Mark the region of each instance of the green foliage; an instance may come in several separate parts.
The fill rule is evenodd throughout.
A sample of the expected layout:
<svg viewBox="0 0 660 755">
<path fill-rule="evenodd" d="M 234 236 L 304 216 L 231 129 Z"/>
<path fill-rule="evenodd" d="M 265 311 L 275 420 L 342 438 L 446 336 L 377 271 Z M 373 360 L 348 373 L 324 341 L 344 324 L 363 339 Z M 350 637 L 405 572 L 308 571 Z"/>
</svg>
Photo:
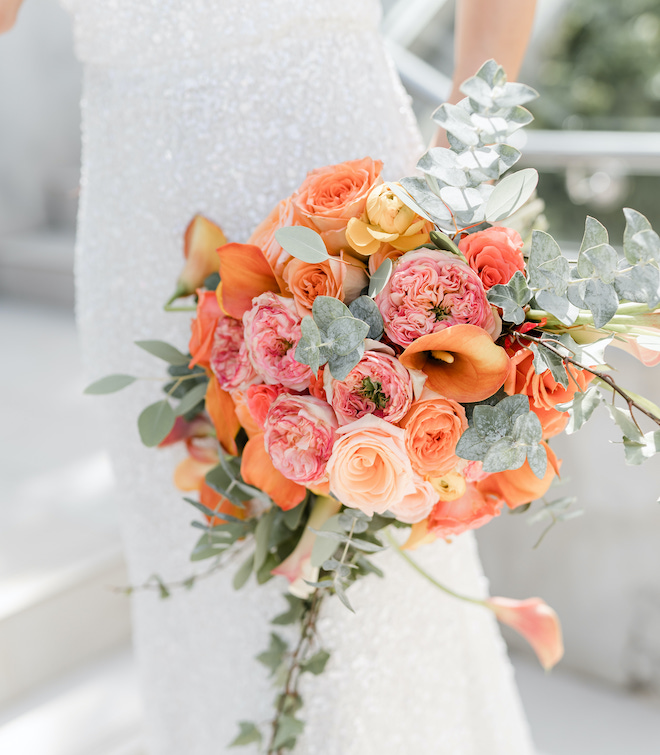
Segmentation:
<svg viewBox="0 0 660 755">
<path fill-rule="evenodd" d="M 520 326 L 525 320 L 525 312 L 523 308 L 528 304 L 533 295 L 522 272 L 517 270 L 507 284 L 497 284 L 491 287 L 487 294 L 488 302 L 502 309 L 502 319 Z"/>
<path fill-rule="evenodd" d="M 251 722 L 239 722 L 240 731 L 236 738 L 229 744 L 229 747 L 234 747 L 245 746 L 254 743 L 260 746 L 262 742 L 263 738 L 261 733 L 255 724 Z"/>
<path fill-rule="evenodd" d="M 150 405 L 143 410 L 139 416 L 138 421 L 138 427 L 141 439 L 144 445 L 148 447 L 152 447 L 156 446 L 164 440 L 173 428 L 176 417 L 174 412 L 170 404 L 166 398 Z"/>
<path fill-rule="evenodd" d="M 369 297 L 375 297 L 384 289 L 388 282 L 392 272 L 393 264 L 391 259 L 386 258 L 371 277 L 368 292 Z"/>
<path fill-rule="evenodd" d="M 378 307 L 371 296 L 360 296 L 349 305 L 349 310 L 353 316 L 369 325 L 369 330 L 366 337 L 371 339 L 378 340 L 382 336 L 384 329 L 384 324 L 382 316 Z M 387 260 L 390 264 L 391 271 L 391 260 Z M 379 269 L 382 268 L 382 264 Z"/>
<path fill-rule="evenodd" d="M 183 354 L 179 350 L 163 341 L 153 340 L 147 340 L 143 341 L 136 341 L 134 344 L 154 356 L 169 363 L 169 364 L 178 366 L 187 365 L 190 360 L 188 356 Z"/>
<path fill-rule="evenodd" d="M 523 395 L 515 395 L 504 398 L 494 406 L 487 404 L 477 405 L 473 410 L 471 425 L 463 434 L 457 445 L 456 454 L 463 459 L 482 461 L 484 471 L 491 473 L 520 468 L 527 459 L 532 470 L 537 477 L 542 479 L 545 474 L 547 465 L 547 455 L 545 449 L 541 444 L 542 430 L 540 422 L 536 414 L 529 409 L 529 399 Z"/>
<path fill-rule="evenodd" d="M 544 506 L 527 520 L 528 525 L 532 525 L 540 522 L 549 522 L 533 547 L 538 548 L 543 540 L 551 529 L 558 523 L 572 519 L 580 516 L 585 512 L 582 510 L 571 509 L 571 506 L 578 500 L 574 497 L 564 497 L 548 502 L 544 502 Z"/>
<path fill-rule="evenodd" d="M 257 660 L 268 668 L 273 676 L 285 660 L 285 656 L 288 650 L 288 645 L 286 641 L 281 638 L 278 634 L 271 632 L 270 637 L 270 643 L 268 649 L 257 656 Z"/>
<path fill-rule="evenodd" d="M 302 226 L 286 226 L 275 231 L 275 238 L 285 251 L 294 257 L 304 262 L 313 264 L 323 262 L 329 259 L 329 256 L 321 236 L 312 229 Z"/>
<path fill-rule="evenodd" d="M 88 395 L 98 395 L 114 393 L 119 391 L 135 382 L 138 379 L 130 375 L 118 374 L 113 374 L 96 381 L 85 388 L 84 393 Z"/>
<path fill-rule="evenodd" d="M 306 601 L 298 597 L 291 594 L 283 595 L 289 605 L 288 610 L 278 615 L 270 622 L 275 625 L 288 625 L 295 624 L 301 621 L 305 612 L 306 606 Z"/>
</svg>

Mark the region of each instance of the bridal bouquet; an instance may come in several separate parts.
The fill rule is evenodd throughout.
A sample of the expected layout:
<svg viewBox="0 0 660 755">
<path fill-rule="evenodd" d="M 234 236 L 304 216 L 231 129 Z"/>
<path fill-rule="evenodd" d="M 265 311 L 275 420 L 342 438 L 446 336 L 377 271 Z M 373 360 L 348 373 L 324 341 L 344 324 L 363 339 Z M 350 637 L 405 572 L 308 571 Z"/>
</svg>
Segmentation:
<svg viewBox="0 0 660 755">
<path fill-rule="evenodd" d="M 351 610 L 349 585 L 371 573 L 383 575 L 371 555 L 389 546 L 421 571 L 409 551 L 438 538 L 448 539 L 486 524 L 504 510 L 527 507 L 545 496 L 560 470 L 548 440 L 562 431 L 574 433 L 602 403 L 621 430 L 626 461 L 636 465 L 660 450 L 660 409 L 614 383 L 603 356 L 607 346 L 628 350 L 649 366 L 660 361 L 660 238 L 641 214 L 627 209 L 622 253 L 611 245 L 605 227 L 589 217 L 576 263 L 568 261 L 551 235 L 536 229 L 526 245 L 511 219 L 519 225 L 536 187 L 537 173 L 529 168 L 501 178 L 521 155 L 506 140 L 532 118 L 523 105 L 537 95 L 528 86 L 507 82 L 502 69 L 491 60 L 461 88 L 467 97 L 457 105 L 442 104 L 433 118 L 447 131 L 450 148 L 431 148 L 418 163 L 421 176 L 384 183 L 380 161 L 368 158 L 313 170 L 293 195 L 281 201 L 245 244 L 228 243 L 220 229 L 201 215 L 194 218 L 185 234 L 185 266 L 167 308 L 179 297 L 197 297 L 187 354 L 157 340 L 137 344 L 170 364 L 164 398 L 143 411 L 137 425 L 148 447 L 184 442 L 188 453 L 173 473 L 176 486 L 197 496 L 185 498 L 203 517 L 192 524 L 201 532 L 191 560 L 208 561 L 213 572 L 240 551 L 245 554 L 233 580 L 238 589 L 253 576 L 260 585 L 279 574 L 288 581 L 288 610 L 272 623 L 300 625 L 298 644 L 293 648 L 276 632 L 259 660 L 269 668 L 279 690 L 269 731 L 243 721 L 235 745 L 264 742 L 269 754 L 293 748 L 303 726 L 298 680 L 303 673 L 321 674 L 330 655 L 318 644 L 314 629 L 321 602 L 332 593 Z M 453 594 L 486 607 L 529 639 L 546 669 L 557 663 L 563 652 L 557 615 L 541 600 L 476 599 Z M 137 378 L 115 374 L 89 387 L 95 393 L 117 391 Z M 541 504 L 556 518 L 566 517 L 566 498 Z M 644 432 L 639 422 L 654 422 L 657 429 Z M 171 588 L 157 581 L 165 597 Z"/>
</svg>

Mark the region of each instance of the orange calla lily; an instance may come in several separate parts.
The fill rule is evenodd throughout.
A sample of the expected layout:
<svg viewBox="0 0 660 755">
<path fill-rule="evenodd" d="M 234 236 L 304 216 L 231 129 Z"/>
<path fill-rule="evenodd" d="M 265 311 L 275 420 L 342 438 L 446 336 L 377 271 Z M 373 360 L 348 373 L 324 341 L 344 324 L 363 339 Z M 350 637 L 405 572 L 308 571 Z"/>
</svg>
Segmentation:
<svg viewBox="0 0 660 755">
<path fill-rule="evenodd" d="M 177 282 L 176 290 L 167 304 L 171 303 L 177 298 L 194 293 L 197 288 L 201 286 L 206 278 L 213 273 L 218 271 L 219 265 L 217 249 L 227 243 L 227 239 L 220 228 L 202 215 L 196 215 L 187 227 L 184 237 L 184 255 L 186 262 Z"/>
<path fill-rule="evenodd" d="M 214 336 L 218 321 L 222 314 L 216 298 L 215 292 L 199 290 L 196 316 L 191 325 L 191 337 L 189 343 L 189 350 L 192 357 L 189 366 L 191 370 L 196 364 L 206 369 L 210 368 L 210 358 L 213 346 Z"/>
<path fill-rule="evenodd" d="M 437 539 L 437 535 L 429 531 L 428 524 L 428 520 L 425 519 L 412 525 L 409 537 L 402 547 L 403 550 L 415 550 L 419 547 L 433 542 Z"/>
<path fill-rule="evenodd" d="M 445 397 L 460 402 L 474 402 L 483 400 L 494 394 L 504 383 L 509 373 L 509 357 L 503 349 L 495 344 L 487 331 L 475 325 L 458 324 L 434 333 L 422 336 L 405 349 L 399 360 L 406 368 L 422 370 L 427 376 L 426 386 Z"/>
<path fill-rule="evenodd" d="M 230 243 L 218 249 L 219 262 L 222 285 L 217 291 L 220 306 L 228 315 L 237 319 L 241 319 L 244 313 L 251 308 L 253 298 L 268 291 L 280 293 L 280 288 L 273 272 L 267 260 L 259 247 L 247 244 Z"/>
<path fill-rule="evenodd" d="M 509 508 L 513 509 L 542 497 L 548 490 L 555 476 L 559 476 L 559 461 L 554 453 L 547 443 L 543 442 L 548 456 L 548 465 L 544 479 L 539 479 L 532 471 L 527 460 L 519 469 L 500 472 L 492 474 L 485 479 L 477 483 L 478 490 L 484 494 L 492 494 L 504 499 Z"/>
<path fill-rule="evenodd" d="M 544 669 L 549 670 L 560 661 L 564 653 L 564 649 L 561 626 L 556 612 L 540 598 L 530 598 L 523 601 L 499 597 L 487 598 L 485 603 L 495 614 L 499 621 L 511 627 L 521 634 L 531 645 Z"/>
<path fill-rule="evenodd" d="M 275 468 L 267 451 L 264 444 L 264 434 L 260 433 L 249 440 L 243 451 L 241 466 L 241 475 L 246 483 L 262 490 L 270 496 L 277 506 L 286 511 L 293 508 L 303 501 L 307 493 L 306 488 L 290 480 Z"/>
<path fill-rule="evenodd" d="M 226 452 L 233 455 L 238 455 L 238 449 L 235 440 L 241 426 L 235 411 L 234 403 L 230 395 L 220 387 L 214 374 L 209 381 L 205 397 L 205 406 L 215 428 L 218 441 Z"/>
<path fill-rule="evenodd" d="M 246 509 L 238 507 L 212 489 L 209 485 L 204 482 L 200 489 L 200 502 L 207 508 L 218 513 L 225 513 L 239 519 L 245 519 L 247 515 Z M 225 523 L 226 520 L 219 517 L 211 517 L 205 515 L 210 526 L 215 526 Z"/>
<path fill-rule="evenodd" d="M 179 463 L 175 469 L 173 480 L 175 485 L 178 490 L 185 492 L 200 490 L 204 482 L 206 474 L 217 465 L 218 461 L 212 462 L 201 461 L 191 456 L 189 456 Z"/>
</svg>

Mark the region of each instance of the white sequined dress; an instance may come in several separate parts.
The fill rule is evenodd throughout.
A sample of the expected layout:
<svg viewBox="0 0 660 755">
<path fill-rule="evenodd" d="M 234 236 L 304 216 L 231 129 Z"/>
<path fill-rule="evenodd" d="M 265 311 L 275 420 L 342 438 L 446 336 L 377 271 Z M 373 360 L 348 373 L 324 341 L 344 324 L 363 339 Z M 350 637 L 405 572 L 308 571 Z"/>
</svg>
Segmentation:
<svg viewBox="0 0 660 755">
<path fill-rule="evenodd" d="M 163 365 L 131 345 L 137 339 L 161 339 L 186 347 L 190 315 L 164 314 L 162 308 L 182 264 L 182 234 L 193 213 L 202 212 L 221 225 L 231 240 L 243 241 L 280 198 L 288 195 L 312 168 L 368 155 L 384 159 L 388 178 L 408 174 L 422 148 L 409 104 L 378 37 L 380 10 L 377 0 L 66 0 L 74 15 L 77 51 L 84 64 L 82 188 L 77 249 L 78 320 L 89 380 L 114 372 L 159 376 Z M 304 688 L 306 730 L 295 752 L 301 755 L 529 755 L 532 749 L 506 652 L 493 617 L 485 610 L 454 602 L 435 590 L 392 554 L 378 557 L 387 578 L 370 577 L 350 590 L 357 616 L 336 603 L 326 606 L 319 629 L 333 656 L 324 675 L 309 678 Z M 253 659 L 268 644 L 269 620 L 284 608 L 281 581 L 233 591 L 230 573 L 221 573 L 165 601 L 150 592 L 133 597 L 134 637 L 146 713 L 146 745 L 149 755 L 221 755 L 237 731 L 237 720 L 267 721 L 274 695 L 263 667 Z M 107 438 L 117 472 L 127 558 L 132 582 L 139 583 L 155 572 L 170 581 L 190 573 L 188 557 L 197 534 L 188 525 L 194 514 L 170 482 L 177 451 L 144 450 L 138 439 L 135 420 L 139 410 L 158 396 L 156 383 L 139 383 L 122 394 L 98 400 L 105 408 L 97 430 Z M 428 547 L 419 557 L 438 577 L 473 596 L 486 590 L 472 535 Z"/>
</svg>

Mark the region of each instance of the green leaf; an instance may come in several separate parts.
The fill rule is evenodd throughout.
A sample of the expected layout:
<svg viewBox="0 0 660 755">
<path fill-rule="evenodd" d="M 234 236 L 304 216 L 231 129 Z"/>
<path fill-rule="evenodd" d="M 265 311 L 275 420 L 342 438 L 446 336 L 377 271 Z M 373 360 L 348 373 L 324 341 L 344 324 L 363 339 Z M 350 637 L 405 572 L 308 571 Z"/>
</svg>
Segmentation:
<svg viewBox="0 0 660 755">
<path fill-rule="evenodd" d="M 533 230 L 528 267 L 529 284 L 533 288 L 551 290 L 555 295 L 562 296 L 566 291 L 569 278 L 569 263 L 563 256 L 560 247 L 552 236 L 544 231 Z"/>
<path fill-rule="evenodd" d="M 536 292 L 535 299 L 539 308 L 547 311 L 558 319 L 564 324 L 568 326 L 572 325 L 579 313 L 579 308 L 573 304 L 570 300 L 546 290 Z"/>
<path fill-rule="evenodd" d="M 236 747 L 248 745 L 254 743 L 261 745 L 262 741 L 262 734 L 254 723 L 241 721 L 243 722 L 239 722 L 240 731 L 238 735 L 229 745 L 229 747 Z"/>
<path fill-rule="evenodd" d="M 543 479 L 547 469 L 547 462 L 548 464 L 546 448 L 541 443 L 527 448 L 527 460 L 532 471 L 538 479 Z"/>
<path fill-rule="evenodd" d="M 319 367 L 326 361 L 322 357 L 321 352 L 318 346 L 303 336 L 297 344 L 294 355 L 294 359 L 301 364 L 308 365 L 313 372 L 317 374 Z"/>
<path fill-rule="evenodd" d="M 329 370 L 333 378 L 340 381 L 344 381 L 350 372 L 360 361 L 364 353 L 364 345 L 360 344 L 358 348 L 344 356 L 332 355 L 328 361 Z"/>
<path fill-rule="evenodd" d="M 280 636 L 271 631 L 269 648 L 257 656 L 258 661 L 270 669 L 271 675 L 275 673 L 283 661 L 288 649 L 288 645 Z"/>
<path fill-rule="evenodd" d="M 284 715 L 279 718 L 278 724 L 277 733 L 272 744 L 272 750 L 275 751 L 287 747 L 292 748 L 296 739 L 304 731 L 304 723 L 292 716 Z"/>
<path fill-rule="evenodd" d="M 513 430 L 513 436 L 516 441 L 521 442 L 529 446 L 536 445 L 542 440 L 543 432 L 540 420 L 534 412 L 530 411 L 528 414 L 517 417 Z"/>
<path fill-rule="evenodd" d="M 271 622 L 273 625 L 289 625 L 296 624 L 303 617 L 305 610 L 305 601 L 291 594 L 285 594 L 284 597 L 289 605 L 288 610 L 276 616 Z"/>
<path fill-rule="evenodd" d="M 580 249 L 580 253 L 597 246 L 610 243 L 608 233 L 604 226 L 597 220 L 591 216 L 587 216 L 585 223 L 585 229 Z"/>
<path fill-rule="evenodd" d="M 389 183 L 388 187 L 401 201 L 405 205 L 411 209 L 417 214 L 427 220 L 433 223 L 433 220 L 419 204 L 411 194 L 404 182 L 411 180 L 415 182 L 414 186 L 422 196 L 428 195 L 433 196 L 431 191 L 423 180 L 418 178 L 412 179 L 403 179 L 400 186 L 395 183 Z"/>
<path fill-rule="evenodd" d="M 617 272 L 617 268 L 619 259 L 615 249 L 608 244 L 602 244 L 580 252 L 577 262 L 577 268 L 578 274 L 582 277 L 590 277 L 597 278 L 608 284 L 613 282 Z"/>
<path fill-rule="evenodd" d="M 634 441 L 624 438 L 624 449 L 626 462 L 630 465 L 639 465 L 660 451 L 660 431 L 646 433 L 640 441 Z"/>
<path fill-rule="evenodd" d="M 570 416 L 569 421 L 565 429 L 566 434 L 572 434 L 580 429 L 590 418 L 597 407 L 602 403 L 603 399 L 597 388 L 591 386 L 585 393 L 576 393 L 571 403 L 567 406 L 555 406 L 560 411 L 564 411 L 568 409 Z"/>
<path fill-rule="evenodd" d="M 255 543 L 256 545 L 254 557 L 254 568 L 257 572 L 264 562 L 268 553 L 270 545 L 270 537 L 275 513 L 275 509 L 273 507 L 259 519 L 255 532 Z"/>
<path fill-rule="evenodd" d="M 135 382 L 137 378 L 129 375 L 119 374 L 112 374 L 94 382 L 85 388 L 84 393 L 88 395 L 100 395 L 113 393 L 119 391 Z"/>
<path fill-rule="evenodd" d="M 321 568 L 324 562 L 333 556 L 336 551 L 338 546 L 338 542 L 317 536 L 312 549 L 311 558 L 311 566 L 317 568 Z M 326 532 L 333 532 L 338 534 L 342 532 L 343 528 L 340 522 L 340 515 L 335 515 L 326 521 L 321 527 L 321 531 Z"/>
<path fill-rule="evenodd" d="M 473 425 L 481 437 L 487 442 L 492 444 L 507 435 L 510 429 L 510 425 L 508 417 L 496 406 L 482 404 L 475 407 L 473 414 Z"/>
<path fill-rule="evenodd" d="M 382 316 L 378 307 L 370 296 L 363 295 L 354 300 L 348 307 L 354 317 L 369 324 L 369 330 L 366 337 L 377 341 L 383 333 L 384 329 L 384 325 Z"/>
<path fill-rule="evenodd" d="M 233 579 L 233 586 L 235 590 L 241 589 L 247 582 L 254 568 L 254 555 L 251 555 L 239 568 L 236 572 Z"/>
<path fill-rule="evenodd" d="M 333 584 L 335 592 L 337 596 L 344 606 L 353 613 L 356 613 L 346 595 L 344 586 L 339 579 L 335 579 Z"/>
<path fill-rule="evenodd" d="M 358 349 L 369 332 L 370 326 L 365 322 L 352 316 L 346 317 L 341 317 L 333 321 L 327 330 L 327 337 L 332 343 L 330 347 L 334 356 L 344 357 Z"/>
<path fill-rule="evenodd" d="M 535 169 L 527 168 L 512 174 L 506 177 L 496 185 L 486 205 L 486 220 L 491 223 L 496 223 L 509 217 L 527 202 L 532 195 L 538 182 L 538 174 Z"/>
<path fill-rule="evenodd" d="M 483 461 L 483 470 L 489 473 L 493 473 L 520 468 L 524 464 L 526 457 L 526 452 L 525 448 L 514 444 L 509 438 L 503 438 L 492 445 L 486 454 Z"/>
<path fill-rule="evenodd" d="M 148 447 L 152 447 L 156 446 L 165 439 L 172 429 L 174 425 L 176 417 L 174 412 L 171 406 L 167 400 L 163 399 L 145 408 L 139 416 L 138 421 L 138 427 L 141 439 L 144 445 Z"/>
<path fill-rule="evenodd" d="M 660 271 L 652 264 L 646 264 L 638 263 L 629 270 L 619 273 L 613 282 L 618 298 L 634 302 L 646 303 L 649 309 L 654 309 L 660 301 Z"/>
<path fill-rule="evenodd" d="M 177 407 L 175 413 L 178 417 L 186 414 L 196 407 L 200 402 L 204 400 L 208 384 L 206 380 L 205 382 L 196 385 L 187 392 Z"/>
<path fill-rule="evenodd" d="M 470 118 L 470 114 L 460 107 L 449 103 L 444 103 L 437 108 L 432 117 L 434 121 L 452 135 L 464 145 L 473 147 L 479 145 L 479 138 L 476 132 L 475 126 Z"/>
<path fill-rule="evenodd" d="M 308 340 L 313 345 L 318 347 L 321 343 L 321 335 L 318 327 L 313 317 L 307 314 L 301 321 L 301 331 L 302 337 Z"/>
<path fill-rule="evenodd" d="M 136 341 L 134 344 L 156 357 L 173 365 L 180 366 L 187 365 L 190 361 L 190 357 L 181 353 L 178 349 L 165 342 L 156 340 L 147 340 L 143 341 Z"/>
<path fill-rule="evenodd" d="M 531 343 L 529 348 L 534 355 L 533 366 L 536 374 L 540 374 L 549 369 L 554 380 L 565 388 L 569 386 L 569 378 L 567 370 L 562 357 L 557 354 L 549 348 L 545 347 L 544 344 Z M 558 349 L 559 343 L 554 339 L 547 339 L 550 346 Z"/>
<path fill-rule="evenodd" d="M 466 430 L 458 441 L 455 452 L 458 457 L 467 460 L 482 461 L 490 447 L 491 443 L 483 439 L 474 427 L 471 427 Z"/>
<path fill-rule="evenodd" d="M 607 404 L 607 407 L 611 417 L 618 426 L 626 438 L 633 441 L 641 441 L 643 436 L 633 419 L 631 412 L 628 409 L 624 410 L 616 406 Z"/>
<path fill-rule="evenodd" d="M 601 328 L 609 322 L 616 313 L 619 303 L 618 297 L 613 285 L 605 283 L 599 279 L 593 278 L 587 281 L 584 296 L 584 300 L 588 308 L 592 312 L 594 323 L 594 327 Z"/>
<path fill-rule="evenodd" d="M 294 531 L 299 527 L 302 517 L 306 507 L 306 502 L 304 501 L 293 508 L 282 513 L 282 519 L 285 525 L 289 530 Z"/>
<path fill-rule="evenodd" d="M 318 651 L 310 658 L 301 664 L 303 671 L 311 673 L 315 675 L 319 675 L 323 672 L 330 657 L 330 654 L 325 650 L 322 649 Z"/>
<path fill-rule="evenodd" d="M 655 261 L 656 265 L 660 260 L 660 238 L 655 231 L 650 229 L 641 231 L 635 234 L 625 248 L 626 259 L 634 264 Z"/>
<path fill-rule="evenodd" d="M 439 250 L 448 252 L 458 256 L 462 256 L 459 248 L 453 240 L 446 234 L 436 230 L 430 231 L 430 240 Z"/>
<path fill-rule="evenodd" d="M 216 467 L 212 468 L 205 476 L 205 481 L 213 490 L 229 500 L 233 504 L 243 508 L 243 503 L 253 497 L 250 493 L 243 490 L 236 479 L 231 476 L 231 472 L 229 468 L 220 462 Z"/>
<path fill-rule="evenodd" d="M 512 428 L 518 416 L 527 415 L 530 409 L 529 399 L 526 395 L 516 394 L 511 396 L 507 396 L 498 402 L 496 406 L 500 411 L 505 413 L 509 420 L 510 425 Z"/>
<path fill-rule="evenodd" d="M 491 287 L 487 293 L 488 301 L 492 304 L 501 308 L 503 312 L 503 320 L 517 324 L 521 324 L 525 318 L 525 314 L 523 308 L 531 299 L 533 295 L 527 284 L 525 277 L 520 271 L 517 271 L 506 285 L 498 284 Z"/>
<path fill-rule="evenodd" d="M 385 288 L 390 278 L 393 268 L 392 259 L 386 258 L 371 277 L 368 292 L 369 297 L 375 297 Z"/>
<path fill-rule="evenodd" d="M 449 149 L 440 147 L 436 147 L 428 150 L 420 159 L 417 164 L 418 169 L 433 176 L 447 185 L 458 187 L 464 187 L 468 185 L 468 179 L 464 171 L 458 162 L 456 153 Z"/>
<path fill-rule="evenodd" d="M 286 226 L 275 231 L 275 237 L 277 241 L 287 253 L 300 260 L 307 263 L 316 263 L 323 262 L 329 258 L 325 245 L 320 235 L 312 229 L 302 226 Z"/>
<path fill-rule="evenodd" d="M 637 261 L 637 257 L 633 254 L 629 257 L 629 252 L 633 238 L 637 233 L 645 231 L 652 230 L 652 226 L 648 220 L 644 215 L 633 209 L 629 208 L 624 208 L 623 212 L 626 220 L 626 224 L 623 238 L 624 252 L 628 260 L 633 263 Z"/>
<path fill-rule="evenodd" d="M 400 199 L 418 214 L 428 220 L 442 225 L 451 226 L 452 215 L 449 209 L 430 185 L 431 178 L 427 176 L 427 180 L 415 177 L 403 178 L 401 182 L 402 189 L 393 184 L 388 185 Z"/>
<path fill-rule="evenodd" d="M 347 306 L 337 299 L 333 297 L 323 296 L 318 296 L 314 301 L 312 307 L 312 312 L 314 321 L 320 330 L 326 332 L 330 326 L 336 319 L 344 317 L 352 317 L 351 313 Z"/>
</svg>

